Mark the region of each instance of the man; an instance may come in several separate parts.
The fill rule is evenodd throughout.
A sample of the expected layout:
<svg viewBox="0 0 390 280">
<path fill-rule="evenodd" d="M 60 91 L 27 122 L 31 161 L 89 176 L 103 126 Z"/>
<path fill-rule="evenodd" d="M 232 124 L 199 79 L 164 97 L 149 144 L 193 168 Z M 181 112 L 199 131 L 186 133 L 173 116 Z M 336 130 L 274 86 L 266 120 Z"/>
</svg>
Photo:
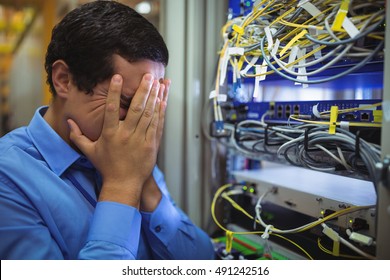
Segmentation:
<svg viewBox="0 0 390 280">
<path fill-rule="evenodd" d="M 164 41 L 153 25 L 129 7 L 113 1 L 96 1 L 82 6 L 72 11 L 53 29 L 52 38 L 47 51 L 45 66 L 48 75 L 47 80 L 53 96 L 50 106 L 39 108 L 28 126 L 16 129 L 0 139 L 0 259 L 214 259 L 213 247 L 207 234 L 193 224 L 190 220 L 174 203 L 170 197 L 162 174 L 155 165 L 164 123 L 170 81 L 164 78 L 164 69 L 168 62 L 168 52 Z"/>
</svg>

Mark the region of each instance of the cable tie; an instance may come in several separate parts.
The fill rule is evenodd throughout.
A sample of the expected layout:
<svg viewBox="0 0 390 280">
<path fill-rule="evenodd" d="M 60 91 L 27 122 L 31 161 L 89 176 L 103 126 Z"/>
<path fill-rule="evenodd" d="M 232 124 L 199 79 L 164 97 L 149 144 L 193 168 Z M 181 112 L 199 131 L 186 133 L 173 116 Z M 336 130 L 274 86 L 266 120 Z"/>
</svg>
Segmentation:
<svg viewBox="0 0 390 280">
<path fill-rule="evenodd" d="M 340 128 L 344 129 L 345 130 L 349 131 L 349 126 L 350 122 L 346 121 L 341 121 L 340 124 Z"/>
<path fill-rule="evenodd" d="M 217 97 L 218 96 L 216 90 L 212 90 L 209 95 L 209 99 L 212 99 Z"/>
<path fill-rule="evenodd" d="M 243 76 L 247 75 L 246 74 L 249 70 L 251 68 L 254 66 L 259 58 L 259 56 L 255 56 L 253 57 L 252 57 L 251 61 L 248 63 L 244 69 L 240 71 L 240 74 Z"/>
<path fill-rule="evenodd" d="M 272 229 L 273 225 L 267 225 L 264 232 L 261 236 L 263 239 L 268 239 L 269 237 L 269 233 L 273 232 L 271 231 L 271 227 Z"/>
<path fill-rule="evenodd" d="M 334 31 L 342 31 L 342 29 L 341 28 L 348 12 L 348 9 L 350 0 L 342 0 L 340 7 L 336 15 L 335 19 L 331 28 Z"/>
<path fill-rule="evenodd" d="M 280 41 L 281 40 L 277 39 L 273 47 L 271 52 L 272 56 L 276 56 L 278 49 L 279 49 Z M 263 65 L 266 64 L 266 60 L 265 62 L 264 60 Z"/>
<path fill-rule="evenodd" d="M 317 103 L 317 104 L 313 106 L 312 111 L 313 115 L 318 118 L 322 118 L 321 117 L 320 113 L 318 109 L 319 103 Z"/>
<path fill-rule="evenodd" d="M 266 75 L 263 74 L 267 72 L 267 65 L 256 65 L 255 69 L 256 71 L 255 82 L 254 87 L 253 98 L 256 100 L 261 100 L 260 95 L 262 92 L 261 88 L 260 87 L 260 82 L 266 79 Z"/>
<path fill-rule="evenodd" d="M 224 84 L 227 73 L 227 70 L 229 58 L 229 52 L 225 50 L 222 57 L 220 63 L 221 61 L 220 74 L 220 85 L 222 86 Z"/>
<path fill-rule="evenodd" d="M 306 62 L 305 58 L 304 57 L 306 53 L 306 48 L 302 48 L 301 50 L 300 48 L 297 54 L 298 59 L 300 59 L 299 63 L 298 74 L 301 74 L 297 76 L 297 80 L 302 81 L 302 83 L 297 82 L 294 84 L 298 85 L 302 85 L 303 89 L 304 88 L 308 87 L 308 84 L 304 82 L 308 80 L 308 76 L 303 74 L 306 74 L 306 67 L 304 67 L 304 65 Z"/>
<path fill-rule="evenodd" d="M 268 51 L 272 51 L 271 50 L 273 47 L 273 39 L 270 29 L 269 25 L 268 27 L 267 25 L 264 29 L 265 34 L 267 39 L 268 45 Z"/>
<path fill-rule="evenodd" d="M 314 57 L 315 59 L 319 59 L 322 58 L 322 53 L 320 48 L 319 50 L 320 46 L 319 44 L 314 44 L 313 46 L 313 50 L 318 49 L 319 49 L 318 51 L 314 53 Z"/>
<path fill-rule="evenodd" d="M 226 102 L 227 100 L 227 95 L 225 94 L 218 94 L 217 99 L 218 102 Z"/>
<path fill-rule="evenodd" d="M 226 252 L 230 253 L 232 248 L 233 238 L 233 232 L 228 230 L 226 232 Z"/>
<path fill-rule="evenodd" d="M 234 63 L 232 71 L 233 77 L 232 76 L 233 82 L 233 84 L 237 83 L 237 77 L 236 73 L 237 75 L 236 67 L 236 63 Z M 235 61 L 237 60 L 235 59 L 234 59 Z"/>
<path fill-rule="evenodd" d="M 308 31 L 309 29 L 309 34 L 312 36 L 317 36 L 319 32 L 318 28 L 316 26 L 310 25 L 309 24 Z"/>
<path fill-rule="evenodd" d="M 241 35 L 245 34 L 244 33 L 244 28 L 239 26 L 235 24 L 234 24 L 232 28 L 232 29 Z"/>
<path fill-rule="evenodd" d="M 328 133 L 331 134 L 335 134 L 336 132 L 336 128 L 338 113 L 338 106 L 331 106 L 330 114 L 329 131 Z"/>
<path fill-rule="evenodd" d="M 359 34 L 360 32 L 350 19 L 347 17 L 346 17 L 343 22 L 343 27 L 350 37 L 353 38 Z"/>
<path fill-rule="evenodd" d="M 244 48 L 238 47 L 229 47 L 228 50 L 228 55 L 231 56 L 240 56 L 244 55 Z"/>
<path fill-rule="evenodd" d="M 298 5 L 296 6 L 301 7 L 307 11 L 312 17 L 317 18 L 317 21 L 320 22 L 322 21 L 323 17 L 324 16 L 320 13 L 322 12 L 308 0 L 301 0 L 298 4 Z"/>
<path fill-rule="evenodd" d="M 299 52 L 299 47 L 297 46 L 295 46 L 291 49 L 288 62 L 289 63 L 287 64 L 292 66 L 288 67 L 289 70 L 292 70 L 293 66 L 293 62 L 296 60 L 298 52 Z"/>
</svg>

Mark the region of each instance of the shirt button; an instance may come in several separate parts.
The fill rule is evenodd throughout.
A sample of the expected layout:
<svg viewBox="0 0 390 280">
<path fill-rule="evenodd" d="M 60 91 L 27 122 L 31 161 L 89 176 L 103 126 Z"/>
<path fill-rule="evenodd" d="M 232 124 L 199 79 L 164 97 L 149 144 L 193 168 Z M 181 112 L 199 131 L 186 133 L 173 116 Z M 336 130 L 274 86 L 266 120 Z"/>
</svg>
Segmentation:
<svg viewBox="0 0 390 280">
<path fill-rule="evenodd" d="M 161 227 L 159 226 L 157 226 L 153 229 L 155 229 L 155 232 L 159 233 L 161 231 Z"/>
</svg>

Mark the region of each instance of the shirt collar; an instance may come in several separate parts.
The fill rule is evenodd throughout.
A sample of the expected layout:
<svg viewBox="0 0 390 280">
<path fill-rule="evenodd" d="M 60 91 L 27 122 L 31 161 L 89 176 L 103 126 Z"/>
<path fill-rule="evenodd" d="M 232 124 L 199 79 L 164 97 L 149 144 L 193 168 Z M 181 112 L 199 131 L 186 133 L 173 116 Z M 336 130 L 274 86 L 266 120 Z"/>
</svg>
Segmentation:
<svg viewBox="0 0 390 280">
<path fill-rule="evenodd" d="M 58 135 L 48 123 L 44 120 L 43 116 L 49 106 L 42 106 L 37 109 L 30 123 L 27 128 L 27 130 L 35 146 L 47 163 L 49 167 L 55 174 L 59 176 L 74 163 L 82 157 L 77 151 L 76 151 Z"/>
</svg>

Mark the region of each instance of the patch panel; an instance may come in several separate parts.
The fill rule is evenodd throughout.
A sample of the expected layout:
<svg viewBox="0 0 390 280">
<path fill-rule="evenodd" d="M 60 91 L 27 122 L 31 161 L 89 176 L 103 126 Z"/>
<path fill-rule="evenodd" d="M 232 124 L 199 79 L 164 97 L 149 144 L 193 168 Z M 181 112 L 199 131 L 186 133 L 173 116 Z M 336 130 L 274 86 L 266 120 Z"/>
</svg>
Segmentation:
<svg viewBox="0 0 390 280">
<path fill-rule="evenodd" d="M 337 106 L 339 110 L 344 110 L 348 109 L 359 108 L 358 110 L 352 110 L 338 115 L 337 121 L 372 123 L 373 122 L 380 123 L 382 119 L 382 108 L 380 104 L 381 101 L 376 99 L 372 99 L 368 100 L 342 100 L 320 101 L 296 101 L 254 102 L 242 103 L 236 102 L 231 106 L 225 107 L 227 119 L 228 122 L 232 122 L 241 121 L 246 119 L 259 120 L 263 117 L 265 122 L 273 124 L 278 124 L 295 123 L 289 119 L 291 115 L 299 115 L 300 119 L 315 120 L 320 120 L 317 112 L 321 112 L 330 111 L 332 106 Z M 371 105 L 375 106 L 368 108 Z"/>
</svg>

